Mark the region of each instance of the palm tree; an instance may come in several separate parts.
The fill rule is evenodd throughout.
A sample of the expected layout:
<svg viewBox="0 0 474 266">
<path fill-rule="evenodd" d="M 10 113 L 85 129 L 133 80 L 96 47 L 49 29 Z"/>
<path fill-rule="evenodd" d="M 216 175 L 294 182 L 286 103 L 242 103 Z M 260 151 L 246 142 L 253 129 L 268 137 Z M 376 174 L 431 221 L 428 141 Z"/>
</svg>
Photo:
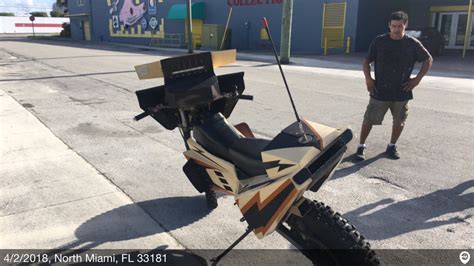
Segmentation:
<svg viewBox="0 0 474 266">
<path fill-rule="evenodd" d="M 55 2 L 56 7 L 64 13 L 68 13 L 68 0 L 56 0 L 56 4 Z"/>
</svg>

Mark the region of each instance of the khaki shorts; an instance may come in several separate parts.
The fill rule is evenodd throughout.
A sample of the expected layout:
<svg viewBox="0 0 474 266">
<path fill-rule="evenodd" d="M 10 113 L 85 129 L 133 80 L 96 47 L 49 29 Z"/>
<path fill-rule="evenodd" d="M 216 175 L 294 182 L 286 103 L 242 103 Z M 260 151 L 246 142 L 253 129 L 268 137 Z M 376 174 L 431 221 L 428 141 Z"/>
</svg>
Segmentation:
<svg viewBox="0 0 474 266">
<path fill-rule="evenodd" d="M 381 125 L 385 115 L 389 108 L 393 117 L 393 125 L 404 126 L 408 115 L 408 101 L 398 102 L 382 101 L 376 100 L 371 97 L 365 113 L 364 118 L 363 124 L 370 125 Z"/>
</svg>

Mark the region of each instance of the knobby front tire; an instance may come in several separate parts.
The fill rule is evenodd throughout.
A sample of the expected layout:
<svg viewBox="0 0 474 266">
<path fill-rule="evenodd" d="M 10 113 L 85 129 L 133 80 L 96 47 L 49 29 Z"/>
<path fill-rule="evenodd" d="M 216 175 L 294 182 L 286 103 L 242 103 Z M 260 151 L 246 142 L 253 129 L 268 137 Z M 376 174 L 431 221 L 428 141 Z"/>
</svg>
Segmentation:
<svg viewBox="0 0 474 266">
<path fill-rule="evenodd" d="M 305 204 L 309 206 L 303 216 L 290 215 L 284 224 L 279 225 L 278 232 L 289 240 L 307 257 L 316 265 L 379 265 L 380 263 L 367 240 L 345 219 L 338 213 L 333 211 L 330 207 L 321 202 L 306 200 Z"/>
</svg>

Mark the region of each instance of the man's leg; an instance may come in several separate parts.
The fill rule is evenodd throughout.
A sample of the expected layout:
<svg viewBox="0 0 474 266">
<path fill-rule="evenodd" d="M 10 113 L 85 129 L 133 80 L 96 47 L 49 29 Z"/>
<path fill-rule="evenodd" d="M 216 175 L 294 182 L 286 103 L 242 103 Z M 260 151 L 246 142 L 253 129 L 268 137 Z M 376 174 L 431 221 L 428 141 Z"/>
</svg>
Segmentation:
<svg viewBox="0 0 474 266">
<path fill-rule="evenodd" d="M 380 125 L 382 122 L 384 116 L 388 109 L 388 105 L 386 102 L 375 100 L 371 98 L 367 107 L 366 111 L 364 115 L 364 120 L 361 127 L 360 139 L 360 143 L 357 147 L 356 156 L 361 160 L 365 160 L 365 142 L 371 130 L 373 125 Z"/>
<path fill-rule="evenodd" d="M 370 124 L 362 123 L 360 138 L 360 144 L 365 144 L 365 142 L 372 128 L 372 124 Z"/>
<path fill-rule="evenodd" d="M 402 132 L 404 127 L 403 125 L 395 124 L 392 127 L 392 131 L 390 144 L 391 144 L 395 145 L 400 136 Z"/>
<path fill-rule="evenodd" d="M 372 124 L 368 124 L 364 118 L 364 122 L 362 124 L 361 128 L 360 143 L 357 147 L 356 154 L 355 154 L 359 161 L 360 160 L 365 160 L 365 151 L 366 145 L 365 147 L 365 142 L 372 128 Z"/>
<path fill-rule="evenodd" d="M 394 159 L 398 159 L 400 158 L 400 154 L 397 149 L 396 144 L 396 143 L 400 136 L 402 132 L 404 127 L 403 123 L 398 123 L 398 122 L 394 120 L 394 123 L 392 127 L 391 141 L 390 142 L 387 146 L 386 153 L 390 158 Z"/>
<path fill-rule="evenodd" d="M 399 159 L 400 155 L 397 149 L 396 144 L 404 128 L 405 122 L 408 115 L 408 102 L 393 102 L 390 107 L 393 117 L 393 121 L 391 138 L 390 142 L 387 147 L 386 153 L 393 159 Z"/>
</svg>

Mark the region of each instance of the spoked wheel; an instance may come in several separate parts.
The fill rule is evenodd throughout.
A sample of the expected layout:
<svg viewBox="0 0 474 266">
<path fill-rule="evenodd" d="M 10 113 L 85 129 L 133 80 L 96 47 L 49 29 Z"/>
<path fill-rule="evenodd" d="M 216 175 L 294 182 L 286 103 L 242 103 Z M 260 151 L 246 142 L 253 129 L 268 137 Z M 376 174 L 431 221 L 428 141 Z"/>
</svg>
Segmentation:
<svg viewBox="0 0 474 266">
<path fill-rule="evenodd" d="M 370 249 L 370 245 L 358 231 L 346 219 L 342 218 L 340 214 L 335 212 L 328 206 L 321 202 L 306 200 L 297 208 L 301 211 L 302 217 L 292 214 L 288 218 L 285 223 L 280 225 L 277 231 L 291 242 L 307 257 L 316 265 L 379 265 L 380 263 L 376 257 L 374 251 Z"/>
</svg>

